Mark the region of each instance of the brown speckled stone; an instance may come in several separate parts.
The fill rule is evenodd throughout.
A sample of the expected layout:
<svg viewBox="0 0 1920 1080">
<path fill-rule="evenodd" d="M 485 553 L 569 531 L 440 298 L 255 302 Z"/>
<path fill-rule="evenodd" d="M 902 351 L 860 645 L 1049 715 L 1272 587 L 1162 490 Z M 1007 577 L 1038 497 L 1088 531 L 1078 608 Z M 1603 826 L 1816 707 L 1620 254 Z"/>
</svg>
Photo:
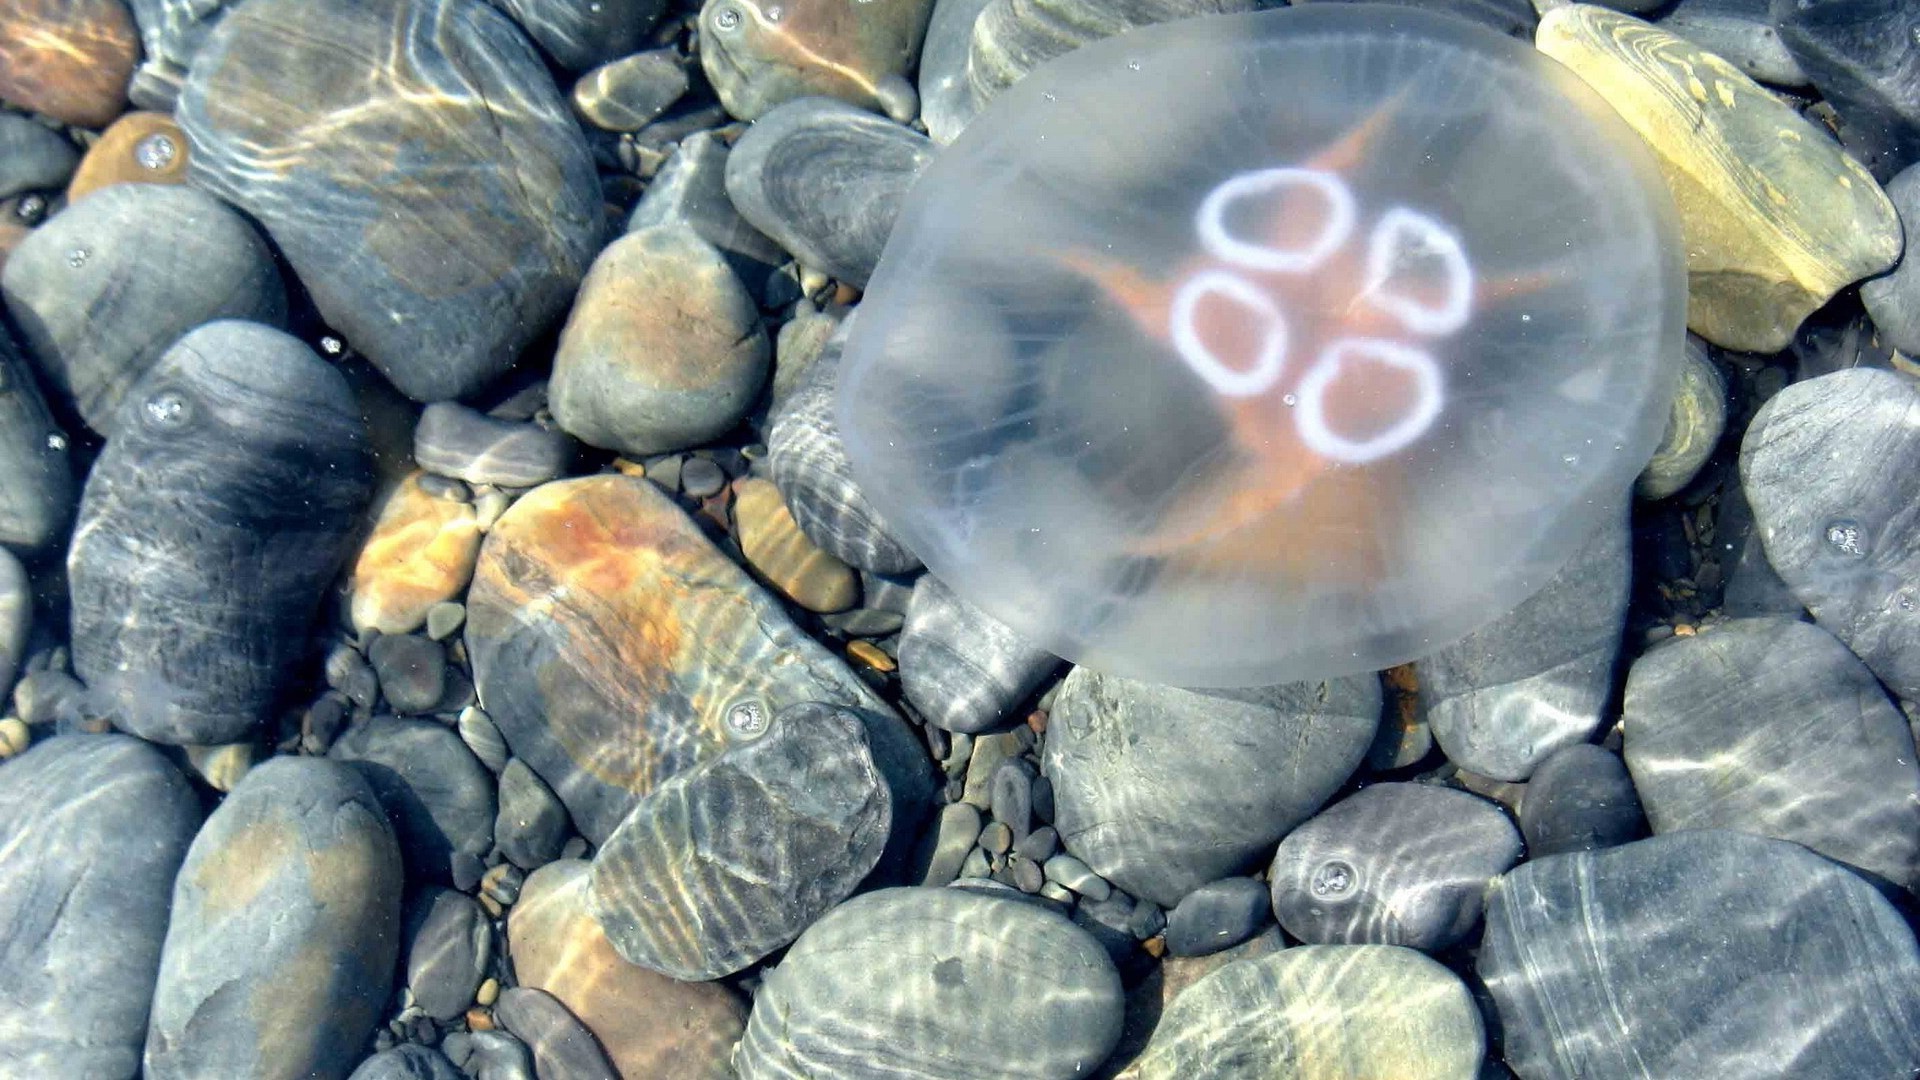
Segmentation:
<svg viewBox="0 0 1920 1080">
<path fill-rule="evenodd" d="M 402 482 L 387 498 L 352 570 L 351 618 L 356 631 L 372 629 L 388 634 L 408 633 L 422 627 L 434 605 L 458 598 L 472 576 L 482 537 L 473 505 L 431 495 L 419 485 L 422 474 L 415 473 Z"/>
<path fill-rule="evenodd" d="M 0 99 L 73 125 L 96 127 L 106 124 L 125 108 L 127 85 L 140 54 L 140 40 L 130 12 L 121 0 L 5 0 L 0 3 Z"/>
</svg>

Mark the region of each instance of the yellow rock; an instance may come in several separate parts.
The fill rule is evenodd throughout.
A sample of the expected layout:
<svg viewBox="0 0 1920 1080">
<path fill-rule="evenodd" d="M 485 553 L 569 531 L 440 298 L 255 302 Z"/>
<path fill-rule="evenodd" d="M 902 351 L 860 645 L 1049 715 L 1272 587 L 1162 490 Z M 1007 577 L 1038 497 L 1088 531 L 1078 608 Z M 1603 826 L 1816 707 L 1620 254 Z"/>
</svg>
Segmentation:
<svg viewBox="0 0 1920 1080">
<path fill-rule="evenodd" d="M 1893 206 L 1869 173 L 1809 123 L 1721 57 L 1642 21 L 1592 4 L 1572 4 L 1546 13 L 1536 34 L 1536 46 L 1595 88 L 1652 147 L 1679 209 L 1687 249 L 1689 276 L 1689 328 L 1713 343 L 1740 351 L 1774 352 L 1786 347 L 1802 320 L 1841 288 L 1893 266 L 1902 251 L 1902 233 Z"/>
<path fill-rule="evenodd" d="M 181 184 L 186 182 L 189 148 L 188 140 L 171 116 L 162 113 L 143 111 L 126 114 L 109 126 L 80 162 L 69 184 L 67 195 L 70 203 L 100 188 L 121 183 L 148 183 Z"/>
<path fill-rule="evenodd" d="M 746 478 L 735 484 L 734 519 L 742 551 L 753 568 L 770 584 L 801 606 L 818 613 L 838 612 L 852 607 L 859 597 L 856 574 L 845 563 L 814 545 L 802 532 L 775 485 L 766 479 Z"/>
<path fill-rule="evenodd" d="M 473 505 L 435 497 L 420 486 L 421 473 L 414 473 L 401 482 L 388 497 L 353 569 L 351 619 L 357 631 L 378 630 L 383 633 L 406 633 L 420 628 L 435 605 L 458 598 L 472 576 L 483 535 Z"/>
</svg>

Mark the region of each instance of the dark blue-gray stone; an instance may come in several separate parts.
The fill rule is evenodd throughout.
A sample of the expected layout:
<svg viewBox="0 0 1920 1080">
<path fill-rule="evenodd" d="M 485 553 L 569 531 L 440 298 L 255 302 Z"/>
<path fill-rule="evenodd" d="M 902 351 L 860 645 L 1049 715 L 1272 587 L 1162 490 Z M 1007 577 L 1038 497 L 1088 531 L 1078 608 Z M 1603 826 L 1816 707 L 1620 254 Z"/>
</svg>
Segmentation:
<svg viewBox="0 0 1920 1080">
<path fill-rule="evenodd" d="M 928 138 L 878 115 L 838 101 L 811 96 L 780 105 L 759 118 L 735 144 L 724 169 L 727 192 L 741 216 L 808 267 L 863 288 L 878 261 L 908 187 L 934 154 Z"/>
<path fill-rule="evenodd" d="M 1807 76 L 1780 35 L 1769 9 L 1769 0 L 1681 0 L 1658 19 L 1656 25 L 1726 59 L 1755 80 L 1779 86 L 1803 87 L 1808 84 Z"/>
<path fill-rule="evenodd" d="M 491 0 L 498 7 L 516 19 L 527 35 L 561 67 L 571 71 L 582 71 L 637 50 L 666 6 L 663 0 Z"/>
<path fill-rule="evenodd" d="M 460 855 L 483 857 L 492 846 L 496 803 L 494 779 L 452 728 L 436 721 L 377 717 L 351 726 L 334 743 L 327 756 L 337 761 L 349 762 L 364 775 L 391 819 L 413 877 L 436 881 L 449 881 L 453 859 Z"/>
<path fill-rule="evenodd" d="M 0 324 L 0 543 L 25 555 L 43 550 L 62 536 L 73 515 L 76 489 L 67 452 L 68 438 L 55 422 L 37 385 L 35 375 L 5 326 Z"/>
<path fill-rule="evenodd" d="M 1896 209 L 1911 247 L 1892 271 L 1861 283 L 1860 296 L 1875 328 L 1888 345 L 1911 356 L 1920 354 L 1920 255 L 1910 250 L 1920 243 L 1911 238 L 1920 237 L 1920 162 L 1905 168 L 1886 185 L 1886 192 Z"/>
<path fill-rule="evenodd" d="M 145 1049 L 147 1080 L 183 1080 L 204 1077 L 277 1076 L 338 1080 L 358 1065 L 361 1049 L 387 1003 L 398 948 L 403 877 L 398 847 L 374 793 L 352 768 L 326 759 L 282 756 L 253 767 L 207 820 L 177 876 Z"/>
<path fill-rule="evenodd" d="M 1373 676 L 1232 691 L 1194 691 L 1106 676 L 1076 666 L 1061 686 L 1050 714 L 1042 768 L 1052 785 L 1056 825 L 1064 848 L 1114 885 L 1168 908 L 1205 882 L 1250 868 L 1276 841 L 1326 803 L 1360 764 L 1381 719 L 1380 681 Z"/>
<path fill-rule="evenodd" d="M 1920 773 L 1909 723 L 1864 666 L 1839 642 L 1817 626 L 1779 618 L 1728 621 L 1695 636 L 1665 641 L 1635 662 L 1628 677 L 1623 708 L 1626 762 L 1655 833 L 1708 828 L 1737 830 L 1790 840 L 1909 889 L 1920 884 Z"/>
<path fill-rule="evenodd" d="M 495 1030 L 470 1032 L 458 1031 L 451 1033 L 443 1043 L 442 1048 L 449 1058 L 476 1080 L 537 1080 L 531 1053 L 526 1045 L 509 1033 Z"/>
<path fill-rule="evenodd" d="M 415 1002 L 426 1015 L 442 1021 L 455 1020 L 472 1004 L 491 957 L 491 927 L 485 911 L 475 899 L 463 893 L 439 887 L 429 887 L 416 894 L 407 912 L 406 982 Z"/>
<path fill-rule="evenodd" d="M 314 612 L 347 555 L 372 490 L 365 424 L 345 378 L 297 339 L 259 324 L 222 321 L 205 324 L 177 342 L 122 401 L 111 438 L 88 477 L 68 558 L 74 671 L 89 687 L 93 707 L 129 733 L 168 743 L 214 744 L 238 741 L 272 713 L 287 678 L 303 654 Z"/>
<path fill-rule="evenodd" d="M 379 681 L 381 693 L 394 712 L 405 714 L 423 713 L 432 710 L 444 693 L 448 672 L 445 650 L 438 642 L 417 634 L 387 634 L 374 639 L 367 651 L 368 659 Z"/>
<path fill-rule="evenodd" d="M 1500 879 L 1490 893 L 1485 934 L 1476 967 L 1497 1009 L 1507 1064 L 1527 1080 L 1597 1080 L 1615 1077 L 1857 1078 L 1910 1076 L 1920 1064 L 1920 957 L 1911 928 L 1875 889 L 1850 871 L 1789 842 L 1705 829 L 1657 837 L 1601 851 L 1566 854 L 1528 862 Z"/>
<path fill-rule="evenodd" d="M 0 968 L 9 974 L 0 983 L 0 1076 L 129 1079 L 138 1075 L 149 1007 L 167 925 L 173 878 L 201 821 L 200 805 L 185 777 L 156 750 L 128 736 L 72 734 L 43 741 L 0 767 Z"/>
<path fill-rule="evenodd" d="M 1267 883 L 1249 877 L 1231 877 L 1208 883 L 1188 894 L 1165 917 L 1166 946 L 1170 955 L 1190 957 L 1208 955 L 1234 946 L 1250 938 L 1270 921 L 1273 912 Z"/>
<path fill-rule="evenodd" d="M 6 260 L 0 288 L 26 350 L 54 392 L 94 430 L 111 438 L 121 400 L 171 346 L 189 331 L 212 320 L 232 318 L 283 328 L 286 317 L 286 294 L 271 253 L 254 228 L 221 201 L 192 187 L 166 184 L 113 184 L 92 193 L 29 234 Z"/>
<path fill-rule="evenodd" d="M 1596 850 L 1626 843 L 1646 836 L 1649 827 L 1627 768 L 1619 756 L 1597 745 L 1581 744 L 1557 751 L 1538 766 L 1527 785 L 1517 818 L 1531 858 L 1568 852 Z"/>
<path fill-rule="evenodd" d="M 1816 621 L 1846 644 L 1897 696 L 1920 701 L 1920 502 L 1914 499 L 1908 479 L 1920 468 L 1920 381 L 1891 371 L 1859 367 L 1790 385 L 1765 404 L 1748 427 L 1741 453 L 1740 478 L 1769 562 Z"/>
<path fill-rule="evenodd" d="M 351 1074 L 350 1080 L 464 1080 L 465 1076 L 446 1056 L 438 1050 L 416 1044 L 407 1044 L 373 1055 Z"/>
<path fill-rule="evenodd" d="M 513 365 L 519 353 L 563 313 L 599 244 L 603 225 L 601 195 L 585 140 L 543 63 L 511 20 L 475 0 L 253 0 L 222 19 L 195 60 L 176 115 L 192 142 L 191 179 L 259 220 L 299 275 L 327 323 L 410 397 L 429 402 L 473 394 Z M 621 0 L 601 0 L 609 15 L 629 10 Z"/>
<path fill-rule="evenodd" d="M 1288 835 L 1276 851 L 1270 874 L 1274 912 L 1289 935 L 1310 944 L 1388 944 L 1437 951 L 1463 941 L 1478 924 L 1488 883 L 1519 860 L 1521 835 L 1496 804 L 1463 791 L 1419 783 L 1389 783 L 1367 787 L 1328 808 Z"/>
<path fill-rule="evenodd" d="M 1612 675 L 1627 606 L 1630 569 L 1629 534 L 1624 507 L 1597 531 L 1553 578 L 1518 607 L 1466 637 L 1418 661 L 1420 694 L 1433 737 L 1453 764 L 1496 780 L 1524 781 L 1540 761 L 1559 748 L 1586 741 L 1599 725 L 1612 689 Z"/>
<path fill-rule="evenodd" d="M 425 407 L 414 430 L 414 458 L 421 468 L 437 474 L 474 483 L 513 487 L 532 487 L 565 474 L 575 455 L 575 442 L 564 433 L 530 422 L 496 418 L 451 402 L 438 402 Z"/>
<path fill-rule="evenodd" d="M 993 895 L 959 888 L 898 888 L 864 894 L 842 904 L 810 927 L 764 979 L 733 1063 L 742 1080 L 803 1080 L 814 1077 L 914 1077 L 926 1080 L 1064 1080 L 1086 1076 L 1109 1054 L 1119 1037 L 1124 1004 L 1119 976 L 1101 946 L 1070 922 L 1012 889 Z"/>
<path fill-rule="evenodd" d="M 556 998 L 542 990 L 526 987 L 503 990 L 494 1008 L 494 1016 L 506 1030 L 524 1042 L 531 1051 L 539 1080 L 623 1080 L 591 1032 Z"/>
<path fill-rule="evenodd" d="M 60 190 L 65 188 L 79 160 L 80 154 L 71 143 L 51 129 L 24 116 L 8 113 L 0 115 L 0 201 L 27 192 Z"/>
<path fill-rule="evenodd" d="M 1907 0 L 1772 0 L 1770 11 L 1782 39 L 1811 82 L 1839 115 L 1842 139 L 1881 181 L 1920 158 L 1920 8 Z"/>
<path fill-rule="evenodd" d="M 997 619 L 962 599 L 930 572 L 917 582 L 897 648 L 902 691 L 925 720 L 951 732 L 977 733 L 1017 720 L 1012 711 L 1061 665 L 1059 658 L 1031 643 Z"/>
<path fill-rule="evenodd" d="M 523 869 L 534 870 L 558 858 L 571 830 L 565 807 L 542 779 L 517 758 L 507 762 L 500 774 L 494 837 L 502 856 Z"/>
<path fill-rule="evenodd" d="M 630 233 L 655 225 L 685 224 L 721 252 L 745 285 L 758 296 L 763 295 L 768 278 L 788 257 L 780 246 L 741 217 L 727 194 L 725 176 L 730 147 L 712 132 L 699 131 L 684 138 L 647 187 L 625 226 Z"/>
</svg>

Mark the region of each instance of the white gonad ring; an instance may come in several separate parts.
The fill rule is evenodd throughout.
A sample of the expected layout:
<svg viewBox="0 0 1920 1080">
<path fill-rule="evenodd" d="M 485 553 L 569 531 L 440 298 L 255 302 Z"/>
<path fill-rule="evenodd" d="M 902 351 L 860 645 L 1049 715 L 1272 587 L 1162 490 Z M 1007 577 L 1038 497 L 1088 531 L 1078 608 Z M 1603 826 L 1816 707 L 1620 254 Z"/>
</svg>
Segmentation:
<svg viewBox="0 0 1920 1080">
<path fill-rule="evenodd" d="M 1271 298 L 1247 280 L 1222 270 L 1199 271 L 1184 282 L 1172 300 L 1169 321 L 1169 335 L 1178 354 L 1215 392 L 1232 397 L 1247 397 L 1265 392 L 1275 384 L 1284 370 L 1288 344 L 1286 321 Z M 1196 308 L 1208 297 L 1217 297 L 1235 303 L 1260 323 L 1261 341 L 1251 368 L 1237 368 L 1222 360 L 1200 336 L 1195 323 Z"/>
<path fill-rule="evenodd" d="M 1347 338 L 1328 345 L 1297 386 L 1296 422 L 1301 440 L 1307 447 L 1326 458 L 1350 464 L 1368 463 L 1401 450 L 1424 434 L 1441 411 L 1443 400 L 1443 378 L 1437 362 L 1424 350 L 1383 339 Z M 1377 363 L 1409 373 L 1413 378 L 1416 399 L 1407 417 L 1367 440 L 1355 441 L 1333 431 L 1326 420 L 1325 397 L 1349 361 Z"/>
<path fill-rule="evenodd" d="M 1352 191 L 1336 175 L 1324 171 L 1287 167 L 1248 172 L 1230 178 L 1211 191 L 1202 202 L 1196 216 L 1196 232 L 1205 250 L 1216 258 L 1235 265 L 1264 272 L 1297 273 L 1314 269 L 1347 241 L 1355 226 L 1356 208 Z M 1317 236 L 1300 248 L 1281 248 L 1250 242 L 1231 235 L 1226 220 L 1231 205 L 1245 198 L 1290 190 L 1307 190 L 1317 193 L 1326 204 L 1326 217 Z"/>
<path fill-rule="evenodd" d="M 1398 206 L 1381 215 L 1368 240 L 1366 283 L 1362 293 L 1371 305 L 1396 317 L 1410 332 L 1428 336 L 1451 334 L 1467 324 L 1473 299 L 1473 275 L 1460 238 L 1435 218 Z M 1433 299 L 1393 288 L 1409 279 L 1425 283 L 1434 277 L 1425 265 L 1438 262 L 1439 296 Z"/>
</svg>

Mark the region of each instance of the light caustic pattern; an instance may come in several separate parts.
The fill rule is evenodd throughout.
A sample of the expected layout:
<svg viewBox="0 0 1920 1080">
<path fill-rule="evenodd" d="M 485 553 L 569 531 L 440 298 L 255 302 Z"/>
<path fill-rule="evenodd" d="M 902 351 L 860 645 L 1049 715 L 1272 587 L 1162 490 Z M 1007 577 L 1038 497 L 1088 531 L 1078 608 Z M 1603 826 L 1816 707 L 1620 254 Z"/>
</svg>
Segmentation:
<svg viewBox="0 0 1920 1080">
<path fill-rule="evenodd" d="M 1281 398 L 1305 447 L 1332 461 L 1360 465 L 1396 453 L 1421 438 L 1444 408 L 1445 379 L 1439 363 L 1420 341 L 1451 336 L 1467 324 L 1473 305 L 1474 277 L 1462 239 L 1438 219 L 1405 207 L 1392 207 L 1376 219 L 1365 243 L 1364 276 L 1352 304 L 1368 308 L 1382 320 L 1348 320 L 1351 326 L 1390 321 L 1415 341 L 1379 336 L 1340 336 L 1324 342 L 1296 378 L 1288 380 L 1297 349 L 1287 309 L 1288 279 L 1318 272 L 1348 246 L 1357 231 L 1360 209 L 1350 187 L 1331 171 L 1283 166 L 1240 174 L 1220 184 L 1203 199 L 1194 221 L 1197 240 L 1216 263 L 1194 271 L 1175 287 L 1166 334 L 1180 357 L 1215 392 L 1233 398 L 1258 397 L 1291 386 Z M 1412 389 L 1404 414 L 1379 430 L 1356 437 L 1335 429 L 1328 416 L 1327 398 L 1350 365 L 1376 364 L 1402 374 Z M 1234 204 L 1253 199 L 1277 200 L 1290 218 L 1317 216 L 1319 225 L 1307 236 L 1284 247 L 1236 236 L 1228 224 Z M 1255 349 L 1250 357 L 1222 357 L 1216 351 L 1205 310 L 1222 303 L 1228 305 Z"/>
</svg>

